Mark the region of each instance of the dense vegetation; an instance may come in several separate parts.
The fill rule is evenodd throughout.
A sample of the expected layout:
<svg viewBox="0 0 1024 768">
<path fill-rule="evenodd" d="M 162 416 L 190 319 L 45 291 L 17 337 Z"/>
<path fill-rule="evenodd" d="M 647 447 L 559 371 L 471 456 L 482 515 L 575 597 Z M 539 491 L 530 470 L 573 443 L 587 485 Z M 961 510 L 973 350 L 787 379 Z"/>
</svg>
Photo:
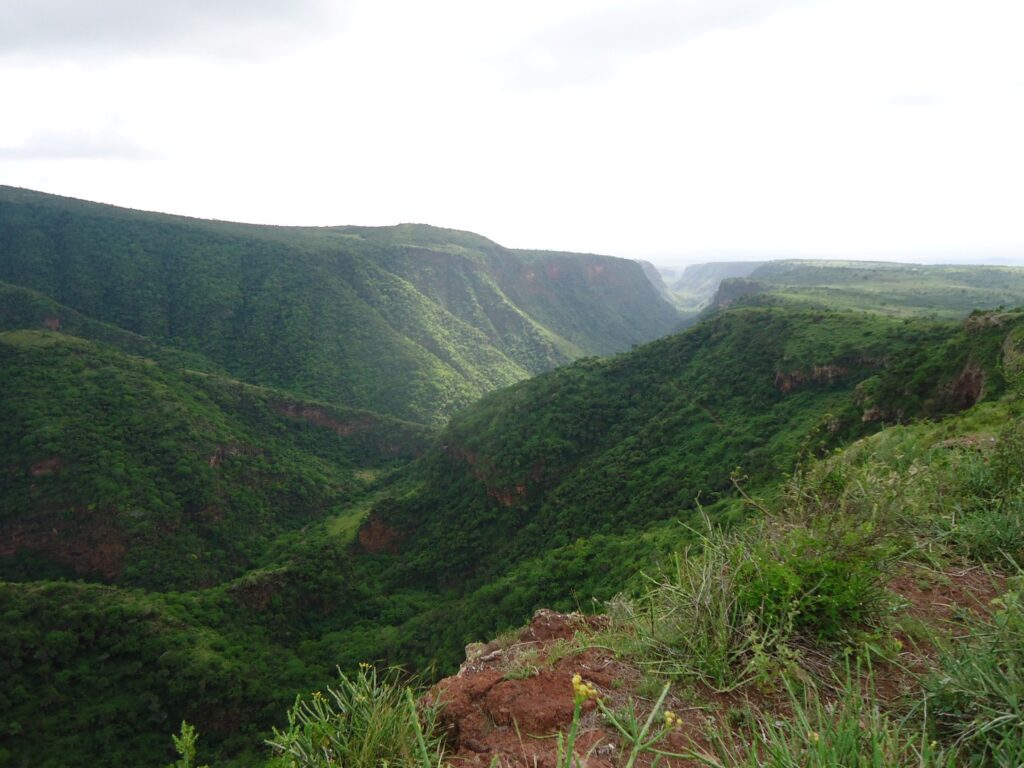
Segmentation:
<svg viewBox="0 0 1024 768">
<path fill-rule="evenodd" d="M 669 332 L 678 320 L 675 310 L 661 298 L 635 262 L 599 256 L 507 250 L 477 235 L 416 225 L 381 228 L 284 228 L 205 221 L 120 209 L 5 187 L 0 189 L 0 281 L 37 292 L 85 316 L 149 338 L 156 343 L 204 356 L 241 380 L 290 390 L 311 398 L 433 424 L 488 391 L 585 354 L 608 354 Z"/>
<path fill-rule="evenodd" d="M 743 294 L 766 294 L 774 300 L 782 299 L 803 306 L 873 312 L 902 317 L 926 315 L 957 320 L 975 309 L 1019 305 L 1024 283 L 1024 270 L 1012 267 L 923 265 L 874 262 L 812 261 L 792 260 L 766 262 L 741 277 L 726 280 L 715 300 L 720 304 Z"/>
<path fill-rule="evenodd" d="M 273 537 L 342 511 L 382 473 L 414 457 L 426 447 L 427 429 L 373 414 L 296 401 L 289 395 L 186 370 L 174 369 L 85 340 L 51 331 L 9 331 L 0 334 L 0 488 L 0 576 L 20 580 L 65 575 L 156 589 L 182 589 L 218 583 L 255 567 Z"/>
</svg>

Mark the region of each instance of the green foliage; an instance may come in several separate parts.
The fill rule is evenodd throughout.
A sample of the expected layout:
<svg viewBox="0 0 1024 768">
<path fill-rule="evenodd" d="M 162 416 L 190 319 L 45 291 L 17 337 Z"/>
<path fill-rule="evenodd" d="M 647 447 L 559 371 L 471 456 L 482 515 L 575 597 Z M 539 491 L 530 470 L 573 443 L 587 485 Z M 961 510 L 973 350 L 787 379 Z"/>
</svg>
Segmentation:
<svg viewBox="0 0 1024 768">
<path fill-rule="evenodd" d="M 792 304 L 840 310 L 853 310 L 902 317 L 930 315 L 951 319 L 962 318 L 974 309 L 1024 305 L 1024 270 L 1012 267 L 923 265 L 886 262 L 864 262 L 781 260 L 764 263 L 746 274 L 762 296 L 782 299 Z M 723 284 L 723 294 L 728 294 L 730 280 Z"/>
<path fill-rule="evenodd" d="M 140 213 L 2 188 L 0 202 L 0 573 L 0 671 L 5 750 L 17 761 L 44 767 L 87 763 L 98 754 L 124 766 L 167 762 L 166 725 L 186 718 L 203 729 L 202 759 L 224 765 L 258 763 L 255 747 L 297 692 L 322 688 L 338 665 L 358 688 L 363 658 L 448 671 L 460 661 L 465 643 L 520 623 L 537 607 L 597 606 L 625 586 L 633 590 L 632 611 L 654 629 L 628 638 L 655 668 L 726 687 L 800 666 L 800 642 L 812 640 L 832 651 L 878 616 L 878 582 L 894 546 L 917 551 L 941 539 L 944 552 L 1002 562 L 1021 553 L 1020 436 L 994 426 L 1021 416 L 998 397 L 1019 390 L 1019 312 L 978 314 L 965 325 L 832 310 L 798 297 L 724 311 L 688 331 L 607 360 L 589 358 L 475 401 L 480 395 L 582 355 L 617 351 L 667 331 L 677 320 L 634 265 L 603 257 L 506 250 L 478 236 L 426 227 L 296 229 L 256 227 Z M 802 462 L 778 516 L 782 532 L 755 538 L 695 534 L 699 497 L 716 526 L 733 527 L 752 514 L 734 500 L 730 470 L 741 466 L 752 488 L 769 491 Z M 348 691 L 343 681 L 329 699 L 301 699 L 286 736 L 312 755 L 306 732 L 347 739 L 335 716 Z M 403 721 L 404 759 L 428 763 L 397 681 L 384 679 L 390 722 Z M 878 440 L 819 462 L 809 460 L 892 423 L 959 412 L 981 397 L 958 421 L 888 430 Z M 364 552 L 365 521 L 394 538 L 382 551 Z M 462 408 L 436 442 L 423 424 L 438 425 Z M 670 554 L 689 545 L 699 557 L 673 562 Z M 662 573 L 657 582 L 637 586 L 639 571 Z M 969 422 L 980 443 L 956 443 Z M 361 733 L 388 733 L 367 715 Z M 117 588 L 66 580 L 113 581 Z"/>
<path fill-rule="evenodd" d="M 417 709 L 395 668 L 379 674 L 371 665 L 360 665 L 359 671 L 350 677 L 341 672 L 337 686 L 328 688 L 326 693 L 316 692 L 306 699 L 299 698 L 288 714 L 288 730 L 275 730 L 270 743 L 278 756 L 272 764 L 294 768 L 326 768 L 339 765 L 366 768 L 395 764 L 423 768 L 439 764 L 443 753 L 443 739 L 436 724 L 440 705 L 424 703 Z"/>
<path fill-rule="evenodd" d="M 772 712 L 763 717 L 753 710 L 746 711 L 744 720 L 757 723 L 754 729 L 718 728 L 710 733 L 711 750 L 698 756 L 702 764 L 716 768 L 836 768 L 951 768 L 956 764 L 951 753 L 941 749 L 930 739 L 925 722 L 895 718 L 886 712 L 874 693 L 870 677 L 865 685 L 858 677 L 849 675 L 841 683 L 838 697 L 825 696 L 818 688 L 808 688 L 801 694 L 791 685 L 787 685 L 788 703 L 791 713 L 783 718 Z"/>
<path fill-rule="evenodd" d="M 483 394 L 583 354 L 619 351 L 672 330 L 678 315 L 647 281 L 639 265 L 626 260 L 579 255 L 523 253 L 504 249 L 479 236 L 423 226 L 380 228 L 284 228 L 203 221 L 115 208 L 5 187 L 0 189 L 0 280 L 73 310 L 72 333 L 80 315 L 207 359 L 244 381 L 292 391 L 301 397 L 383 413 L 434 425 Z M 51 315 L 26 314 L 31 329 Z M 64 322 L 63 310 L 51 316 Z"/>
<path fill-rule="evenodd" d="M 1015 766 L 1024 763 L 1024 578 L 1018 576 L 1005 594 L 994 602 L 995 610 L 990 620 L 974 623 L 967 638 L 944 652 L 938 671 L 925 683 L 930 693 L 928 704 L 941 738 L 950 741 L 961 757 L 963 766 Z"/>
<path fill-rule="evenodd" d="M 646 590 L 636 597 L 619 596 L 609 605 L 616 636 L 610 641 L 663 676 L 699 680 L 719 689 L 729 689 L 754 681 L 766 686 L 772 684 L 779 672 L 799 670 L 801 641 L 821 648 L 854 638 L 858 632 L 878 623 L 885 612 L 885 549 L 863 529 L 836 530 L 835 526 L 780 526 L 769 521 L 729 537 L 709 525 L 700 536 L 700 549 L 677 557 L 673 568 L 652 577 Z"/>
<path fill-rule="evenodd" d="M 494 578 L 538 551 L 568 545 L 580 536 L 617 535 L 669 519 L 692 520 L 697 496 L 711 503 L 731 493 L 730 471 L 739 465 L 755 485 L 769 482 L 793 465 L 802 450 L 818 451 L 878 427 L 863 420 L 856 402 L 857 385 L 869 378 L 886 379 L 883 359 L 900 357 L 960 333 L 959 328 L 925 322 L 908 325 L 865 315 L 758 309 L 726 312 L 690 330 L 607 361 L 585 360 L 496 393 L 455 417 L 436 448 L 412 472 L 419 484 L 417 492 L 377 506 L 379 517 L 400 529 L 416 527 L 416 543 L 404 552 L 401 567 L 418 570 L 418 580 L 457 581 L 470 587 Z M 936 369 L 929 380 L 938 389 L 951 370 Z M 815 367 L 828 363 L 841 372 L 834 376 L 815 373 Z M 826 415 L 834 426 L 816 434 Z"/>
<path fill-rule="evenodd" d="M 179 756 L 171 768 L 195 768 L 196 746 L 198 738 L 195 727 L 189 724 L 185 721 L 182 721 L 180 729 L 180 735 L 172 736 L 175 749 Z M 208 768 L 208 766 L 203 766 L 200 768 Z"/>
<path fill-rule="evenodd" d="M 879 614 L 883 593 L 880 581 L 885 572 L 880 551 L 866 541 L 869 531 L 861 530 L 847 531 L 841 539 L 832 538 L 836 531 L 814 531 L 794 529 L 775 542 L 761 538 L 753 547 L 749 558 L 740 564 L 736 574 L 738 585 L 737 601 L 741 611 L 768 627 L 791 627 L 794 631 L 807 633 L 822 640 L 835 640 L 848 635 L 851 629 L 865 626 Z"/>
<path fill-rule="evenodd" d="M 12 557 L 0 558 L 0 577 L 17 580 L 68 575 L 160 589 L 206 586 L 239 576 L 261 559 L 273 538 L 311 523 L 328 511 L 345 508 L 367 488 L 358 472 L 367 469 L 386 470 L 411 459 L 427 442 L 425 429 L 378 415 L 295 401 L 291 396 L 211 376 L 170 369 L 103 345 L 48 331 L 0 331 L 0 481 L 0 532 L 20 542 Z"/>
</svg>

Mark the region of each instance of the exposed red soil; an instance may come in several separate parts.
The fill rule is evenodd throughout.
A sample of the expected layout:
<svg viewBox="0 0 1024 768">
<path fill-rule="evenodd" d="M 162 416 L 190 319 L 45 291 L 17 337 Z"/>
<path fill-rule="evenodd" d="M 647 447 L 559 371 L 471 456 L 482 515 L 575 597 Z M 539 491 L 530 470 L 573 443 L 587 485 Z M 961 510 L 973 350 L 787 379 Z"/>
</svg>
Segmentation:
<svg viewBox="0 0 1024 768">
<path fill-rule="evenodd" d="M 468 658 L 456 676 L 444 679 L 428 695 L 429 700 L 443 702 L 442 721 L 447 730 L 451 748 L 449 759 L 452 765 L 489 767 L 496 758 L 502 767 L 555 768 L 558 748 L 556 734 L 565 732 L 571 723 L 574 710 L 573 674 L 577 674 L 597 689 L 606 705 L 615 712 L 631 699 L 637 703 L 640 714 L 645 717 L 653 703 L 636 698 L 637 669 L 616 659 L 609 650 L 580 644 L 571 651 L 552 655 L 560 641 L 570 641 L 578 634 L 585 636 L 601 626 L 604 619 L 541 610 L 513 642 L 503 648 L 495 643 L 468 646 Z M 619 733 L 598 713 L 594 700 L 585 701 L 575 750 L 589 768 L 610 768 L 618 764 L 622 745 Z M 658 746 L 667 751 L 685 750 L 706 726 L 706 718 L 699 714 L 687 718 L 684 713 L 684 722 Z M 690 760 L 670 759 L 659 764 L 673 768 L 686 768 L 699 764 Z M 668 708 L 684 709 L 676 699 L 671 700 Z"/>
<path fill-rule="evenodd" d="M 261 581 L 257 583 L 245 583 L 234 585 L 229 588 L 230 593 L 243 604 L 251 610 L 258 612 L 266 610 L 278 589 L 278 585 L 270 581 Z"/>
<path fill-rule="evenodd" d="M 488 462 L 482 462 L 478 455 L 459 446 L 444 446 L 447 453 L 458 461 L 463 462 L 468 465 L 473 476 L 479 481 L 485 485 L 487 495 L 503 506 L 510 507 L 522 502 L 528 495 L 531 485 L 535 484 L 542 478 L 544 466 L 543 460 L 535 462 L 525 478 L 508 486 L 497 486 L 492 484 L 488 474 L 494 469 Z"/>
<path fill-rule="evenodd" d="M 979 401 L 984 395 L 986 379 L 984 371 L 976 365 L 967 365 L 951 385 L 951 399 L 954 406 L 959 410 L 966 410 Z"/>
<path fill-rule="evenodd" d="M 384 553 L 393 554 L 398 554 L 399 550 L 398 544 L 400 536 L 399 531 L 371 514 L 368 520 L 358 529 L 357 540 L 364 552 L 372 554 Z"/>
<path fill-rule="evenodd" d="M 29 469 L 28 474 L 32 477 L 37 477 L 59 473 L 63 466 L 62 460 L 60 456 L 53 456 L 35 463 Z"/>
<path fill-rule="evenodd" d="M 940 573 L 924 569 L 906 569 L 890 581 L 888 589 L 909 601 L 907 609 L 910 615 L 930 623 L 948 622 L 956 619 L 957 615 L 965 611 L 976 616 L 986 616 L 992 613 L 991 601 L 1005 590 L 1006 579 L 1004 575 L 987 571 L 979 565 L 961 569 L 948 569 Z"/>
<path fill-rule="evenodd" d="M 506 768 L 556 768 L 557 734 L 564 734 L 571 723 L 574 704 L 572 678 L 577 673 L 597 689 L 606 707 L 617 713 L 631 701 L 644 718 L 654 703 L 638 694 L 644 675 L 637 666 L 590 641 L 607 619 L 540 610 L 528 626 L 510 640 L 467 646 L 467 659 L 457 675 L 441 681 L 428 693 L 427 700 L 443 702 L 441 718 L 449 739 L 449 761 L 454 766 L 490 767 L 494 761 Z M 1005 589 L 1006 578 L 975 567 L 939 572 L 908 568 L 890 580 L 889 589 L 906 600 L 908 613 L 933 628 L 955 621 L 966 612 L 981 617 L 991 613 L 990 601 Z M 681 724 L 664 738 L 659 749 L 677 753 L 706 750 L 708 729 L 729 729 L 731 713 L 749 707 L 763 716 L 785 718 L 788 714 L 787 698 L 782 690 L 744 689 L 723 694 L 697 685 L 689 687 L 684 699 L 670 695 L 665 706 L 681 716 Z M 612 768 L 626 762 L 622 737 L 589 700 L 584 704 L 576 750 L 585 768 Z M 884 703 L 918 691 L 916 678 L 908 670 L 922 672 L 928 668 L 928 656 L 899 634 L 905 645 L 896 664 L 878 664 L 874 669 L 873 693 Z M 658 764 L 667 768 L 688 768 L 702 764 L 696 759 L 666 758 Z M 638 766 L 650 767 L 650 755 L 638 761 Z"/>
<path fill-rule="evenodd" d="M 88 577 L 96 576 L 109 581 L 115 580 L 122 572 L 126 550 L 126 546 L 121 532 L 114 523 L 114 515 L 78 508 L 67 514 L 54 513 L 7 521 L 0 525 L 0 557 L 11 557 L 24 550 L 72 569 L 77 574 Z"/>
<path fill-rule="evenodd" d="M 314 425 L 327 428 L 342 436 L 347 436 L 372 430 L 378 424 L 371 414 L 361 414 L 348 419 L 340 419 L 329 413 L 326 409 L 321 407 L 287 402 L 279 402 L 272 405 L 274 411 L 287 417 L 303 420 Z"/>
<path fill-rule="evenodd" d="M 845 366 L 827 364 L 823 365 L 816 365 L 809 369 L 794 370 L 787 372 L 776 372 L 774 380 L 774 386 L 783 393 L 789 393 L 806 385 L 821 383 L 831 383 L 849 374 L 849 368 Z"/>
<path fill-rule="evenodd" d="M 224 444 L 218 446 L 208 460 L 208 465 L 215 468 L 222 465 L 225 459 L 241 456 L 248 456 L 252 457 L 261 455 L 265 452 L 260 448 L 238 444 Z"/>
</svg>

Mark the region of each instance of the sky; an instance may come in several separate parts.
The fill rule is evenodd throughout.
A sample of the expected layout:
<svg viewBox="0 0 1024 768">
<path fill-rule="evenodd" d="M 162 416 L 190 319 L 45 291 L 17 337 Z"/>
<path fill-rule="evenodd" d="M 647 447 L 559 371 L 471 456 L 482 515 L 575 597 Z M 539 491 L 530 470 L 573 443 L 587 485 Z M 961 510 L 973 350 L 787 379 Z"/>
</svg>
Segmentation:
<svg viewBox="0 0 1024 768">
<path fill-rule="evenodd" d="M 259 223 L 316 225 L 421 222 L 478 232 L 506 246 L 605 253 L 670 263 L 727 258 L 803 256 L 937 260 L 1024 261 L 1024 2 L 1007 0 L 288 0 L 0 0 L 0 183 L 148 210 Z"/>
</svg>

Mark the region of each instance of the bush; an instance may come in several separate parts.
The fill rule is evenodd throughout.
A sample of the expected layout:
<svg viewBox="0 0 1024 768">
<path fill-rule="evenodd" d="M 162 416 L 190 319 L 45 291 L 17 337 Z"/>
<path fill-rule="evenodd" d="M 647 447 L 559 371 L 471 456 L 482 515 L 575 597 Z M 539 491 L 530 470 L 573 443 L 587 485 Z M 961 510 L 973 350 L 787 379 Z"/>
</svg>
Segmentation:
<svg viewBox="0 0 1024 768">
<path fill-rule="evenodd" d="M 756 545 L 737 573 L 739 607 L 747 614 L 758 618 L 758 623 L 771 627 L 788 627 L 817 639 L 831 641 L 849 635 L 850 631 L 869 623 L 878 613 L 884 594 L 879 578 L 879 552 L 863 542 L 871 531 L 870 525 L 858 532 L 851 532 L 844 540 L 834 541 L 808 529 L 793 529 L 780 539 L 764 541 Z"/>
<path fill-rule="evenodd" d="M 675 559 L 675 567 L 650 580 L 649 588 L 637 599 L 617 598 L 608 606 L 614 629 L 633 638 L 632 652 L 656 671 L 670 677 L 699 679 L 718 689 L 732 688 L 751 681 L 771 683 L 778 672 L 799 663 L 799 646 L 809 644 L 824 647 L 854 636 L 858 631 L 877 622 L 888 598 L 884 586 L 887 571 L 885 550 L 869 525 L 860 525 L 841 532 L 831 526 L 823 530 L 801 525 L 785 525 L 771 518 L 742 535 L 729 537 L 708 525 L 707 532 L 698 534 L 703 549 L 699 554 L 683 553 Z"/>
</svg>

